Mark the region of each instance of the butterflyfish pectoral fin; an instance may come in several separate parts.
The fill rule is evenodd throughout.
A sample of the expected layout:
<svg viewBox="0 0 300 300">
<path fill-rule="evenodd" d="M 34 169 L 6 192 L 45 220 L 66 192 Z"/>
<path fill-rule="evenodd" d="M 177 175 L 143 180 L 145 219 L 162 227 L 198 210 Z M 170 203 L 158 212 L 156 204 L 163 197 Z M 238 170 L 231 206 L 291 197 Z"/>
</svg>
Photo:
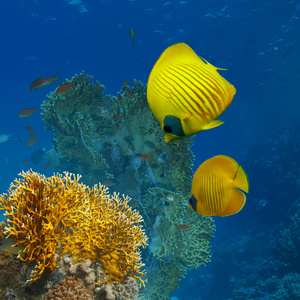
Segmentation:
<svg viewBox="0 0 300 300">
<path fill-rule="evenodd" d="M 207 130 L 210 129 L 217 127 L 223 124 L 225 122 L 218 120 L 213 120 L 213 121 L 203 127 L 203 130 Z"/>
<path fill-rule="evenodd" d="M 227 206 L 223 212 L 219 215 L 223 217 L 235 214 L 239 212 L 244 206 L 246 202 L 246 197 L 244 193 L 237 189 L 233 189 Z"/>
</svg>

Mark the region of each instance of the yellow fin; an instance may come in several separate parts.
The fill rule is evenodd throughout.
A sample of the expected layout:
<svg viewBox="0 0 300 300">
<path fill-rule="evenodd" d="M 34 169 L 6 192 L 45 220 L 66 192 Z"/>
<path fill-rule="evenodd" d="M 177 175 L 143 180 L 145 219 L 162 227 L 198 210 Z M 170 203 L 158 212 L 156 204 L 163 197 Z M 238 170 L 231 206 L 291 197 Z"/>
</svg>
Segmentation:
<svg viewBox="0 0 300 300">
<path fill-rule="evenodd" d="M 207 165 L 209 165 L 209 167 L 214 169 L 220 175 L 222 174 L 223 177 L 229 179 L 227 180 L 232 180 L 233 184 L 232 188 L 237 188 L 242 190 L 243 191 L 248 193 L 249 191 L 249 182 L 248 177 L 246 173 L 242 167 L 238 165 L 238 163 L 232 158 L 228 156 L 224 155 L 219 155 L 212 158 L 207 161 Z"/>
<path fill-rule="evenodd" d="M 246 197 L 244 193 L 239 190 L 233 188 L 232 193 L 228 202 L 228 207 L 227 205 L 226 209 L 219 215 L 223 217 L 238 213 L 244 206 L 246 201 Z"/>
<path fill-rule="evenodd" d="M 243 168 L 240 166 L 239 166 L 235 177 L 234 179 L 234 183 L 235 187 L 240 189 L 248 193 L 249 191 L 249 180 L 247 175 Z"/>
<path fill-rule="evenodd" d="M 164 51 L 160 56 L 155 65 L 153 68 L 153 71 L 155 68 L 155 73 L 159 73 L 166 65 L 186 63 L 186 64 L 195 63 L 205 65 L 207 65 L 207 62 L 198 56 L 191 47 L 184 43 L 177 43 L 175 44 L 170 46 L 166 49 Z M 218 68 L 213 67 L 216 69 Z"/>
<path fill-rule="evenodd" d="M 203 130 L 206 130 L 214 128 L 219 126 L 223 124 L 224 122 L 219 120 L 215 120 L 211 122 L 210 123 L 205 125 L 203 128 Z"/>
<path fill-rule="evenodd" d="M 226 178 L 233 181 L 236 176 L 239 165 L 238 164 L 234 159 L 225 155 L 218 155 L 211 158 L 204 162 L 205 166 L 210 168 L 210 170 L 214 170 L 215 173 L 220 175 L 224 178 Z"/>
</svg>

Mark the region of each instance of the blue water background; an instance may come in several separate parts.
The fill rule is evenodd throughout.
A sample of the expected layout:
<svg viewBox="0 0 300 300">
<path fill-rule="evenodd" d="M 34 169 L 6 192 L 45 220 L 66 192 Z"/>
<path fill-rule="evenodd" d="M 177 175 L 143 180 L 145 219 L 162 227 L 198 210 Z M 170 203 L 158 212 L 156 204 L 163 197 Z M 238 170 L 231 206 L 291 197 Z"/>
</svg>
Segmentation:
<svg viewBox="0 0 300 300">
<path fill-rule="evenodd" d="M 256 155 L 251 160 L 259 160 L 266 155 L 260 149 L 277 152 L 277 147 L 262 147 L 269 139 L 299 125 L 300 97 L 300 2 L 295 0 L 249 1 L 226 1 L 222 0 L 208 1 L 189 0 L 185 1 L 141 1 L 100 1 L 92 0 L 72 1 L 56 0 L 48 1 L 30 0 L 22 1 L 0 0 L 0 64 L 1 70 L 0 77 L 1 105 L 0 134 L 6 133 L 12 136 L 9 142 L 0 144 L 0 193 L 6 192 L 17 171 L 33 167 L 21 164 L 35 150 L 44 147 L 48 150 L 51 146 L 50 132 L 45 131 L 41 116 L 36 114 L 28 118 L 18 118 L 18 112 L 25 107 L 39 107 L 49 92 L 54 90 L 65 77 L 69 79 L 83 70 L 104 85 L 107 93 L 116 95 L 125 80 L 132 86 L 134 78 L 146 83 L 153 64 L 165 48 L 177 42 L 186 42 L 201 56 L 214 65 L 228 70 L 219 72 L 236 87 L 237 93 L 231 105 L 220 118 L 225 124 L 215 129 L 202 132 L 195 137 L 193 150 L 195 154 L 194 170 L 206 159 L 218 154 L 224 154 L 236 158 L 249 149 Z M 255 168 L 250 168 L 250 191 L 245 208 L 239 214 L 225 218 L 215 218 L 217 229 L 215 240 L 227 234 L 230 238 L 244 234 L 267 232 L 282 221 L 291 201 L 299 194 L 299 189 L 278 191 L 276 186 L 266 186 L 265 200 L 269 203 L 258 210 L 259 199 L 256 193 L 256 185 L 272 184 L 268 174 L 255 173 Z M 201 268 L 188 274 L 175 294 L 180 299 L 195 299 L 197 297 L 183 298 L 184 293 L 188 292 L 201 298 L 200 292 L 205 269 Z M 28 85 L 37 77 L 45 77 L 58 74 L 62 78 L 57 84 L 30 92 Z M 29 135 L 24 125 L 33 126 L 40 140 L 32 147 L 25 146 Z M 134 45 L 128 33 L 131 27 L 136 33 Z M 226 299 L 220 287 L 217 299 Z M 279 193 L 286 195 L 286 199 L 275 197 Z M 46 175 L 52 175 L 50 170 Z"/>
</svg>

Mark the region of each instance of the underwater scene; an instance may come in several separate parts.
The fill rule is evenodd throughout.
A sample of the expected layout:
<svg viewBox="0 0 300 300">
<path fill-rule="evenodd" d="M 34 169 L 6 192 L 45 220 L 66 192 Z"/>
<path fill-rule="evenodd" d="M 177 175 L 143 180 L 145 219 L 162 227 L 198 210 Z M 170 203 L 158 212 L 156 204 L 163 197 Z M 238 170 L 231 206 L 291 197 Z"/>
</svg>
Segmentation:
<svg viewBox="0 0 300 300">
<path fill-rule="evenodd" d="M 0 300 L 73 300 L 80 299 L 113 300 L 300 300 L 300 0 L 214 0 L 208 1 L 186 0 L 115 0 L 0 0 L 1 43 L 0 50 L 1 81 L 0 159 Z"/>
</svg>

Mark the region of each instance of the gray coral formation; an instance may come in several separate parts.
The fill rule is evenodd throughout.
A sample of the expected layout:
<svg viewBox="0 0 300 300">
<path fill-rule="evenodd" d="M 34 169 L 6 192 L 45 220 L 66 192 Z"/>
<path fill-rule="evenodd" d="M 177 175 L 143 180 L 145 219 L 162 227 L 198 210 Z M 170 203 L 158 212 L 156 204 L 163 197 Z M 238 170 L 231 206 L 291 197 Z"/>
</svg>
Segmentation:
<svg viewBox="0 0 300 300">
<path fill-rule="evenodd" d="M 124 84 L 117 96 L 104 95 L 105 88 L 97 82 L 92 84 L 92 77 L 82 73 L 71 78 L 73 89 L 63 95 L 58 95 L 54 92 L 50 93 L 42 105 L 42 113 L 47 129 L 52 131 L 54 148 L 45 155 L 55 171 L 66 170 L 83 175 L 83 181 L 88 184 L 101 183 L 110 187 L 110 190 L 127 194 L 132 198 L 131 205 L 140 211 L 144 219 L 147 234 L 150 238 L 150 247 L 143 253 L 148 280 L 147 287 L 141 291 L 145 299 L 166 299 L 178 286 L 180 278 L 184 276 L 187 270 L 207 264 L 210 260 L 210 240 L 215 229 L 212 218 L 202 217 L 188 208 L 188 199 L 191 187 L 193 154 L 190 149 L 192 145 L 192 138 L 165 143 L 162 129 L 148 106 L 145 85 L 135 80 L 132 88 Z"/>
</svg>

